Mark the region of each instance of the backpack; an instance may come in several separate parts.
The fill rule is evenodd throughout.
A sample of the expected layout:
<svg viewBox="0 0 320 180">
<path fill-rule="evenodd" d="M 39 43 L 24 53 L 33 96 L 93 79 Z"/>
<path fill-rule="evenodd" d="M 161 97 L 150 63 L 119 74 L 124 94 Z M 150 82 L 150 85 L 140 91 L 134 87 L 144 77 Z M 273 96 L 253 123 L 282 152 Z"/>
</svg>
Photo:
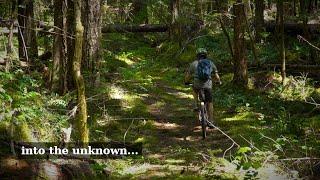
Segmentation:
<svg viewBox="0 0 320 180">
<path fill-rule="evenodd" d="M 209 81 L 207 80 L 211 79 L 211 74 L 213 70 L 212 71 L 211 61 L 207 59 L 202 59 L 200 60 L 199 60 L 197 68 L 197 72 L 199 80 L 200 80 L 204 82 Z"/>
</svg>

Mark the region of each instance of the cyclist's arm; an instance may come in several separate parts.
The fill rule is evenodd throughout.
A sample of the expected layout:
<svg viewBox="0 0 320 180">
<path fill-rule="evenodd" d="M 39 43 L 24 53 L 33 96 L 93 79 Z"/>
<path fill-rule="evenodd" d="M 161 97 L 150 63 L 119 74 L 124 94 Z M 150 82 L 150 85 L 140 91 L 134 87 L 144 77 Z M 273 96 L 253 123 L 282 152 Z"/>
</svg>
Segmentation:
<svg viewBox="0 0 320 180">
<path fill-rule="evenodd" d="M 217 83 L 218 81 L 220 85 L 222 83 L 220 79 L 220 77 L 217 71 L 215 74 L 214 72 L 214 77 L 217 81 Z"/>
<path fill-rule="evenodd" d="M 218 71 L 215 65 L 213 64 L 212 63 L 213 67 L 212 65 L 213 69 L 213 77 L 211 78 L 213 78 L 218 82 L 220 83 L 218 84 L 221 84 L 221 80 L 219 75 L 218 72 Z"/>
<path fill-rule="evenodd" d="M 186 83 L 190 83 L 191 82 L 191 78 L 192 76 L 188 70 L 185 74 L 185 78 L 184 82 Z"/>
<path fill-rule="evenodd" d="M 187 83 L 191 83 L 192 78 L 193 74 L 192 65 L 191 63 L 188 69 L 185 74 L 185 80 L 184 78 L 185 81 L 183 82 Z"/>
</svg>

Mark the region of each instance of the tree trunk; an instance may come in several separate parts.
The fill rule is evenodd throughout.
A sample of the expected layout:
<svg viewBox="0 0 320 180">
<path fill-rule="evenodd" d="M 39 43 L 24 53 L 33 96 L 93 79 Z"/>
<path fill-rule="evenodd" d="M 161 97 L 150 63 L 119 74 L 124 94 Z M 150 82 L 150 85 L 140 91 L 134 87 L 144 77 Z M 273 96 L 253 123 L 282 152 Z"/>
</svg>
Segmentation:
<svg viewBox="0 0 320 180">
<path fill-rule="evenodd" d="M 297 4 L 296 0 L 293 0 L 293 13 L 295 17 L 297 15 L 296 8 L 296 4 Z"/>
<path fill-rule="evenodd" d="M 66 23 L 67 25 L 67 32 L 69 35 L 73 35 L 74 33 L 75 20 L 74 9 L 74 4 L 73 0 L 67 0 L 67 8 L 68 6 Z M 70 38 L 67 38 L 67 43 L 66 41 L 67 47 L 67 72 L 73 72 L 73 67 L 72 63 L 74 52 L 75 47 L 75 43 L 74 39 Z M 68 92 L 69 91 L 75 90 L 75 83 L 74 76 L 67 75 L 67 79 Z"/>
<path fill-rule="evenodd" d="M 12 62 L 14 56 L 13 49 L 14 48 L 13 41 L 13 37 L 14 23 L 16 19 L 16 4 L 17 4 L 16 0 L 13 0 L 11 3 L 11 20 L 8 28 L 9 30 L 8 38 L 7 53 L 6 63 L 5 70 L 7 72 L 9 72 L 11 68 Z"/>
<path fill-rule="evenodd" d="M 170 34 L 171 40 L 178 40 L 179 44 L 180 44 L 181 40 L 180 36 L 181 32 L 180 26 L 178 21 L 180 8 L 180 0 L 171 0 L 170 3 L 171 17 L 172 17 L 171 21 Z"/>
<path fill-rule="evenodd" d="M 182 42 L 181 35 L 182 32 L 180 24 L 178 18 L 179 20 L 180 8 L 180 0 L 170 0 L 170 7 L 171 15 L 171 19 L 170 32 L 169 30 L 171 40 L 175 40 L 178 41 L 179 45 L 182 46 Z M 162 29 L 163 28 L 161 28 L 158 30 Z M 163 29 L 164 31 L 166 28 Z"/>
<path fill-rule="evenodd" d="M 264 4 L 264 0 L 255 0 L 255 28 L 256 32 L 255 41 L 257 42 L 261 42 L 262 37 L 261 35 L 264 31 L 264 10 L 265 6 Z"/>
<path fill-rule="evenodd" d="M 81 70 L 82 50 L 83 36 L 84 28 L 81 21 L 81 5 L 82 0 L 74 0 L 74 7 L 75 23 L 75 27 L 74 31 L 75 33 L 75 45 L 73 61 L 72 60 L 73 66 L 73 75 L 75 80 L 76 88 L 77 86 L 78 102 L 78 107 L 79 111 L 76 124 L 76 129 L 78 141 L 87 144 L 89 141 L 89 134 L 87 124 L 87 108 L 85 92 L 85 87 L 84 80 L 81 74 Z"/>
<path fill-rule="evenodd" d="M 85 5 L 84 24 L 84 31 L 85 29 L 84 36 L 85 38 L 83 50 L 83 59 L 84 67 L 90 71 L 92 76 L 93 77 L 97 76 L 99 69 L 99 64 L 101 56 L 100 55 L 100 47 L 101 25 L 101 0 L 87 0 Z M 92 78 L 92 82 L 96 82 L 96 78 Z"/>
<path fill-rule="evenodd" d="M 171 11 L 172 21 L 171 19 L 171 24 L 173 24 L 177 23 L 178 17 L 179 19 L 180 2 L 179 0 L 171 0 L 170 3 Z"/>
<path fill-rule="evenodd" d="M 237 3 L 233 5 L 234 15 L 235 16 L 234 21 L 234 72 L 233 83 L 238 86 L 246 88 L 248 83 L 247 66 L 246 54 L 245 35 L 246 24 L 245 7 L 243 3 Z"/>
<path fill-rule="evenodd" d="M 245 6 L 245 10 L 246 16 L 250 18 L 252 16 L 251 1 L 249 0 L 243 0 Z"/>
<path fill-rule="evenodd" d="M 143 0 L 133 0 L 133 13 L 132 11 L 133 21 L 134 23 L 143 24 L 148 24 L 148 14 L 147 1 Z"/>
<path fill-rule="evenodd" d="M 65 22 L 66 16 L 66 5 L 64 1 L 59 0 L 55 0 L 54 2 L 55 6 L 54 13 L 54 24 L 56 28 L 53 30 L 55 31 L 53 47 L 53 64 L 51 82 L 51 87 L 52 91 L 56 92 L 62 95 L 66 93 L 67 91 L 67 69 L 66 65 L 67 61 L 66 56 L 66 43 L 65 45 L 66 37 L 66 26 Z"/>
<path fill-rule="evenodd" d="M 19 29 L 20 31 L 18 40 L 19 42 L 19 54 L 20 60 L 29 60 L 29 58 L 33 59 L 34 60 L 38 58 L 38 49 L 36 35 L 36 25 L 34 19 L 34 14 L 33 1 L 31 0 L 18 0 L 18 12 L 19 16 L 18 17 Z"/>
<path fill-rule="evenodd" d="M 304 0 L 300 0 L 300 17 L 303 23 L 302 25 L 303 33 L 306 39 L 309 40 L 310 38 L 310 34 L 308 30 L 308 17 L 307 8 L 307 4 Z"/>
<path fill-rule="evenodd" d="M 283 0 L 278 0 L 279 5 L 279 9 L 276 10 L 279 11 L 280 35 L 280 58 L 282 63 L 281 72 L 282 80 L 282 84 L 285 85 L 286 71 L 286 67 L 285 50 L 285 42 L 284 25 L 284 5 Z"/>
<path fill-rule="evenodd" d="M 216 7 L 218 11 L 221 15 L 219 17 L 219 21 L 223 32 L 227 39 L 228 44 L 230 52 L 232 59 L 234 58 L 234 53 L 231 39 L 228 31 L 224 21 L 224 15 L 223 15 L 226 11 L 225 6 L 222 6 L 222 3 L 220 1 L 216 0 L 215 3 Z"/>
</svg>

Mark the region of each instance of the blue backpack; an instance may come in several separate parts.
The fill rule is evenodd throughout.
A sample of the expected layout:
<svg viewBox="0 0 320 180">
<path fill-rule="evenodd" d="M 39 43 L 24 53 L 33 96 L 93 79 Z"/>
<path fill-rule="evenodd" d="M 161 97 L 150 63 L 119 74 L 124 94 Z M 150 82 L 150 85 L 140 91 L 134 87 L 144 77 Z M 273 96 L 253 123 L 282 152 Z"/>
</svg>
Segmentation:
<svg viewBox="0 0 320 180">
<path fill-rule="evenodd" d="M 209 81 L 207 80 L 211 79 L 211 75 L 213 70 L 212 71 L 211 61 L 207 59 L 202 59 L 200 60 L 199 60 L 197 68 L 197 72 L 199 80 L 203 81 L 204 82 Z"/>
</svg>

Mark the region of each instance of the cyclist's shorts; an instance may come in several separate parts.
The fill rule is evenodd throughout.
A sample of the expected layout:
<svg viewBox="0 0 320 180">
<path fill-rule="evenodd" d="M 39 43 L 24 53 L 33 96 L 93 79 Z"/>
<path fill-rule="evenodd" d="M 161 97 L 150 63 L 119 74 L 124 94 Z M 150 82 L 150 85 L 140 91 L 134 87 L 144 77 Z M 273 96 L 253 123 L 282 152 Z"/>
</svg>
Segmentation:
<svg viewBox="0 0 320 180">
<path fill-rule="evenodd" d="M 205 101 L 204 99 L 205 103 L 209 103 L 213 101 L 212 93 L 212 89 L 205 88 L 204 91 L 205 97 Z M 198 94 L 200 89 L 196 88 L 193 88 L 194 91 Z"/>
</svg>

